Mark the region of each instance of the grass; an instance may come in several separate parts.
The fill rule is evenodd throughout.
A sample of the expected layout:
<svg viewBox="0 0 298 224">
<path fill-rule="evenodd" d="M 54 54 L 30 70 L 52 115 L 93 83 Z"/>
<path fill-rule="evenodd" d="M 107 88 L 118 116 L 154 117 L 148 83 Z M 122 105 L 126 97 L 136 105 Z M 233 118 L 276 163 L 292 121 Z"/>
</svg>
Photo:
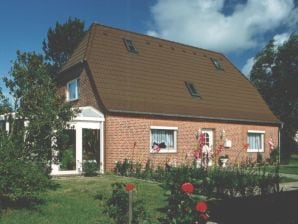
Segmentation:
<svg viewBox="0 0 298 224">
<path fill-rule="evenodd" d="M 120 177 L 112 175 L 105 175 L 98 177 L 77 177 L 55 178 L 55 182 L 60 186 L 55 190 L 51 190 L 43 194 L 42 196 L 45 202 L 30 208 L 24 208 L 20 209 L 8 208 L 3 211 L 1 215 L 0 223 L 11 224 L 41 224 L 50 224 L 54 223 L 65 224 L 80 224 L 84 223 L 93 224 L 104 223 L 106 224 L 113 223 L 107 215 L 103 214 L 105 198 L 111 194 L 110 185 L 115 182 L 134 182 L 137 186 L 137 199 L 144 199 L 144 205 L 151 221 L 157 224 L 157 217 L 162 215 L 158 209 L 161 208 L 165 205 L 164 191 L 158 183 L 140 180 L 133 178 Z M 102 195 L 102 200 L 96 199 L 95 195 Z"/>
<path fill-rule="evenodd" d="M 294 174 L 298 175 L 298 155 L 292 155 L 290 159 L 289 158 L 289 163 L 285 165 L 281 164 L 279 168 L 279 173 L 284 174 Z M 274 166 L 268 166 L 266 169 L 270 172 L 274 172 L 275 168 Z"/>
</svg>

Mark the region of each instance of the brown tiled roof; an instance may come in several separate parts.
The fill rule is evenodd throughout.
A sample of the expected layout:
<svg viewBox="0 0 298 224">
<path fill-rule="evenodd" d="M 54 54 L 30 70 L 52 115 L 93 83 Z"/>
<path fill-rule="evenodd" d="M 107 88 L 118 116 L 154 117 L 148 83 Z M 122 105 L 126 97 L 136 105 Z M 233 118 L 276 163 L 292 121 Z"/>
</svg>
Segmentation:
<svg viewBox="0 0 298 224">
<path fill-rule="evenodd" d="M 252 85 L 223 54 L 135 33 L 121 30 L 93 23 L 88 33 L 63 69 L 64 70 L 85 59 L 88 64 L 96 85 L 97 90 L 106 109 L 110 112 L 117 112 L 185 117 L 204 118 L 223 120 L 274 123 L 279 123 L 278 119 L 274 116 L 258 92 Z M 201 97 L 192 97 L 185 86 L 185 81 L 193 82 Z M 132 53 L 128 51 L 124 43 L 123 38 L 132 40 L 139 53 Z M 217 58 L 222 65 L 224 70 L 217 70 L 209 58 Z"/>
</svg>

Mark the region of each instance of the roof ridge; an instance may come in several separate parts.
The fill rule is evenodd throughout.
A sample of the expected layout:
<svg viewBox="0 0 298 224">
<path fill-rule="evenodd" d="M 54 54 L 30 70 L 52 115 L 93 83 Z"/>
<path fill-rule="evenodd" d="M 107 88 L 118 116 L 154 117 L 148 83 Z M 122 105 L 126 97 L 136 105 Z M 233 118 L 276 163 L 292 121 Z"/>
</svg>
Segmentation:
<svg viewBox="0 0 298 224">
<path fill-rule="evenodd" d="M 179 42 L 166 39 L 159 37 L 152 36 L 145 34 L 133 31 L 128 30 L 121 28 L 110 26 L 103 24 L 102 24 L 98 22 L 93 22 L 91 26 L 90 25 L 90 29 L 94 26 L 99 26 L 107 28 L 112 29 L 129 33 L 141 36 L 148 37 L 154 39 L 163 41 L 171 43 L 185 47 L 193 48 L 198 50 L 202 50 L 208 52 L 219 54 L 224 56 L 224 53 L 222 52 L 211 50 L 195 46 L 192 45 Z"/>
</svg>

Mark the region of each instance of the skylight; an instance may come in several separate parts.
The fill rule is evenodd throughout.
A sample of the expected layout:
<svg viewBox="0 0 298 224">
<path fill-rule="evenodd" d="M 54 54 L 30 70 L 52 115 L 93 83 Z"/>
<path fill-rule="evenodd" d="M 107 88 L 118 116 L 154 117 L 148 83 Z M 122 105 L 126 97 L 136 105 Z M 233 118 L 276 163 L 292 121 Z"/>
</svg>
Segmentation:
<svg viewBox="0 0 298 224">
<path fill-rule="evenodd" d="M 214 58 L 210 58 L 210 59 L 217 70 L 224 70 L 222 64 L 220 63 L 218 59 Z"/>
<path fill-rule="evenodd" d="M 200 96 L 199 92 L 194 84 L 195 83 L 185 81 L 185 84 L 191 96 L 196 97 L 200 97 Z"/>
<path fill-rule="evenodd" d="M 136 47 L 135 46 L 133 41 L 129 39 L 125 39 L 125 37 L 123 40 L 126 47 L 128 51 L 134 53 L 138 53 L 138 51 Z"/>
</svg>

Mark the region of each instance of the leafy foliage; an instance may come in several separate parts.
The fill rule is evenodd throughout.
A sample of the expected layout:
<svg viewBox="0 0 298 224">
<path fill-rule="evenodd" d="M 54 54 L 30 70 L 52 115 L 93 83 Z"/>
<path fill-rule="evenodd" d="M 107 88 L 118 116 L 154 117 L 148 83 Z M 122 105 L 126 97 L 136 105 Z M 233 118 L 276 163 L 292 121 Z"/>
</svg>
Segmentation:
<svg viewBox="0 0 298 224">
<path fill-rule="evenodd" d="M 125 184 L 123 183 L 116 183 L 112 184 L 112 194 L 110 198 L 106 201 L 106 208 L 105 213 L 107 213 L 110 217 L 114 219 L 115 223 L 128 223 L 128 194 L 125 190 Z M 139 200 L 134 200 L 133 203 L 133 216 L 132 223 L 135 224 L 144 223 L 141 221 L 144 221 L 146 217 L 146 213 L 144 208 L 142 204 L 143 204 L 143 202 Z"/>
<path fill-rule="evenodd" d="M 56 89 L 51 78 L 48 74 L 46 65 L 42 56 L 35 53 L 25 53 L 17 52 L 17 57 L 10 72 L 11 78 L 5 78 L 5 83 L 15 100 L 15 115 L 14 119 L 20 123 L 27 122 L 24 149 L 24 154 L 33 161 L 38 161 L 45 165 L 52 159 L 52 150 L 56 146 L 51 144 L 54 137 L 56 140 L 66 126 L 66 122 L 74 115 L 70 104 L 65 104 L 62 98 L 56 94 Z"/>
<path fill-rule="evenodd" d="M 87 161 L 83 163 L 83 168 L 84 176 L 96 176 L 97 174 L 98 169 L 98 165 L 97 165 L 96 161 Z"/>
<path fill-rule="evenodd" d="M 20 133 L 14 134 L 14 138 L 9 138 L 5 132 L 0 132 L 0 155 L 1 159 L 0 168 L 0 200 L 10 200 L 14 201 L 23 200 L 31 200 L 36 198 L 40 192 L 44 190 L 48 187 L 50 183 L 49 178 L 46 174 L 46 172 L 43 168 L 42 164 L 38 163 L 37 161 L 33 161 L 24 155 L 23 148 L 24 143 L 23 141 L 23 137 Z"/>
<path fill-rule="evenodd" d="M 290 36 L 289 40 L 279 47 L 275 46 L 272 39 L 267 45 L 256 57 L 256 61 L 251 71 L 250 78 L 268 104 L 270 108 L 280 119 L 284 124 L 281 134 L 282 153 L 288 151 L 292 151 L 297 145 L 293 139 L 298 129 L 298 50 L 298 35 L 294 34 Z"/>
<path fill-rule="evenodd" d="M 84 22 L 77 18 L 69 18 L 66 23 L 62 24 L 57 22 L 54 28 L 49 28 L 47 35 L 47 40 L 43 40 L 43 50 L 45 54 L 45 58 L 49 61 L 50 65 L 51 73 L 56 75 L 57 73 L 67 61 L 70 57 L 74 50 L 77 46 L 84 36 L 86 32 L 84 29 Z"/>
<path fill-rule="evenodd" d="M 57 95 L 56 90 L 50 77 L 47 72 L 47 67 L 42 56 L 35 53 L 25 53 L 17 52 L 17 58 L 13 64 L 9 78 L 4 79 L 6 85 L 11 95 L 14 99 L 14 113 L 6 116 L 6 121 L 9 122 L 10 132 L 2 131 L 0 145 L 1 155 L 0 174 L 0 196 L 13 200 L 24 198 L 30 199 L 37 193 L 46 189 L 49 183 L 49 175 L 52 156 L 52 149 L 56 147 L 52 143 L 52 139 L 57 139 L 65 127 L 67 122 L 74 114 L 69 104 L 64 104 L 63 99 Z"/>
<path fill-rule="evenodd" d="M 207 169 L 184 165 L 179 167 L 158 167 L 157 169 L 149 168 L 151 169 L 139 167 L 140 164 L 135 164 L 130 161 L 124 160 L 123 163 L 117 162 L 115 172 L 119 175 L 130 176 L 145 179 L 149 179 L 162 182 L 167 190 L 174 189 L 180 189 L 181 183 L 190 182 L 195 186 L 195 194 L 202 194 L 210 198 L 215 197 L 219 198 L 234 197 L 246 197 L 254 195 L 261 195 L 280 191 L 279 190 L 279 185 L 280 179 L 278 169 L 272 174 L 265 172 L 267 171 L 266 166 L 261 164 L 259 167 L 250 167 L 246 166 L 242 167 L 230 167 L 224 168 L 218 167 L 214 167 Z M 137 172 L 136 166 L 140 171 Z M 119 169 L 123 172 L 117 172 Z"/>
</svg>

